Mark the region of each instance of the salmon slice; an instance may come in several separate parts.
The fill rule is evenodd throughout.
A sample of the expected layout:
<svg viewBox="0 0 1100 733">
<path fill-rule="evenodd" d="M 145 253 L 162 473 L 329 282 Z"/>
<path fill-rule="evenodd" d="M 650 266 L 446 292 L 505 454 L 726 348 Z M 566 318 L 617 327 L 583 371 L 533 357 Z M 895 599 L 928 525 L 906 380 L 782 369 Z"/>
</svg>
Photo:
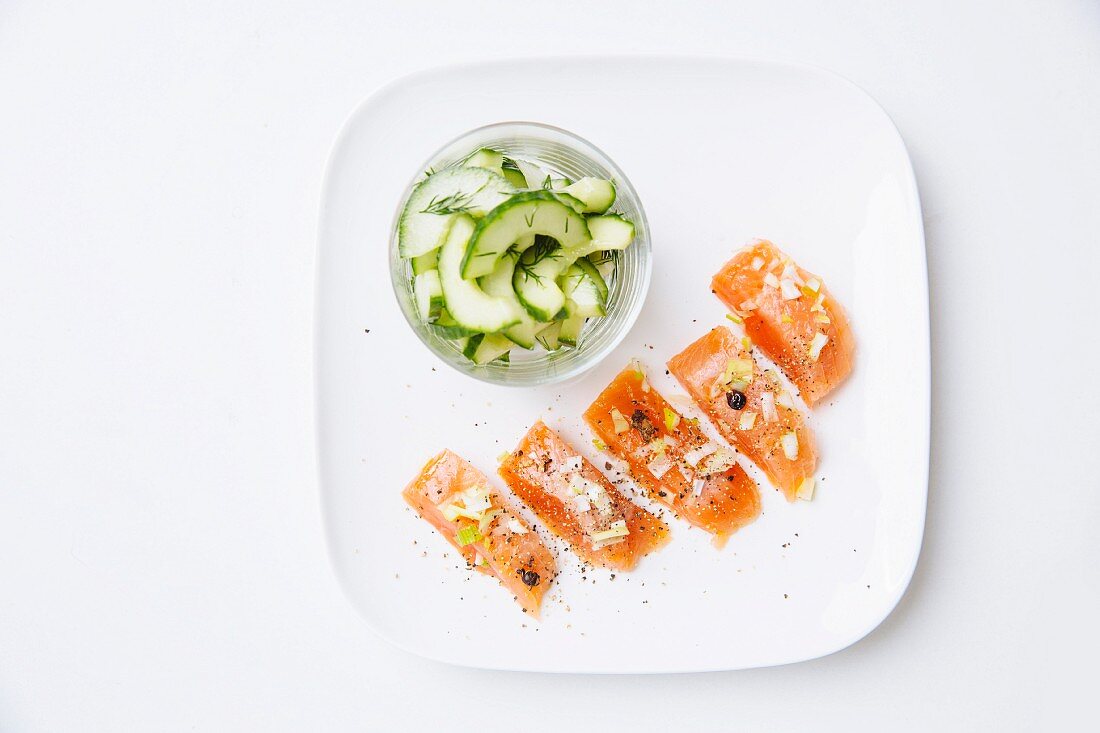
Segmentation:
<svg viewBox="0 0 1100 733">
<path fill-rule="evenodd" d="M 811 497 L 814 483 L 812 478 L 816 465 L 816 448 L 813 434 L 774 370 L 761 370 L 742 343 L 724 326 L 713 329 L 669 361 L 669 370 L 704 411 L 723 437 L 764 471 L 771 482 L 781 490 L 789 501 Z M 735 392 L 744 395 L 744 405 L 737 410 L 731 404 L 740 404 Z"/>
<path fill-rule="evenodd" d="M 744 325 L 745 331 L 755 345 L 781 368 L 798 389 L 805 402 L 811 407 L 839 385 L 852 370 L 855 342 L 845 311 L 828 290 L 820 277 L 801 268 L 769 241 L 760 240 L 736 253 L 712 279 L 711 289 Z"/>
<path fill-rule="evenodd" d="M 609 451 L 628 464 L 632 476 L 651 498 L 663 504 L 692 525 L 714 535 L 714 545 L 722 547 L 731 533 L 753 521 L 760 514 L 760 499 L 756 484 L 735 461 L 733 453 L 709 439 L 696 424 L 676 411 L 648 381 L 639 364 L 634 363 L 623 370 L 584 412 L 584 419 Z"/>
<path fill-rule="evenodd" d="M 553 532 L 568 542 L 579 557 L 586 562 L 621 571 L 632 571 L 640 558 L 666 544 L 669 539 L 669 528 L 657 517 L 630 501 L 610 483 L 604 475 L 540 420 L 528 432 L 517 447 L 500 465 L 499 472 L 509 486 Z"/>
<path fill-rule="evenodd" d="M 470 566 L 499 580 L 514 596 L 525 612 L 538 617 L 543 596 L 557 575 L 555 558 L 534 530 L 516 514 L 499 492 L 493 489 L 485 475 L 455 453 L 445 450 L 428 462 L 417 477 L 403 490 L 403 499 L 456 548 Z"/>
</svg>

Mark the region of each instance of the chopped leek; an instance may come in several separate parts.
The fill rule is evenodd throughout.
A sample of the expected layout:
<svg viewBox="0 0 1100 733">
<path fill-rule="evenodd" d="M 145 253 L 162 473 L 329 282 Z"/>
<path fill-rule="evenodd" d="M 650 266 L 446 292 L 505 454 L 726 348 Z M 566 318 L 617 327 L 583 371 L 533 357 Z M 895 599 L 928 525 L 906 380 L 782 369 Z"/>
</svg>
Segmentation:
<svg viewBox="0 0 1100 733">
<path fill-rule="evenodd" d="M 717 451 L 719 446 L 712 441 L 708 441 L 704 445 L 684 453 L 683 460 L 689 465 L 693 467 L 698 465 L 701 460 Z"/>
<path fill-rule="evenodd" d="M 788 409 L 795 409 L 793 398 L 789 391 L 785 390 L 782 390 L 777 400 L 778 404 Z"/>
<path fill-rule="evenodd" d="M 755 423 L 756 417 L 756 413 L 748 411 L 746 411 L 741 414 L 738 424 L 738 429 L 743 431 L 752 429 Z"/>
<path fill-rule="evenodd" d="M 609 529 L 595 532 L 590 535 L 593 542 L 600 542 L 621 537 L 625 537 L 629 534 L 629 530 L 626 524 L 625 520 L 617 520 L 610 525 Z"/>
<path fill-rule="evenodd" d="M 734 453 L 724 448 L 720 448 L 715 453 L 707 457 L 702 466 L 702 472 L 706 475 L 711 475 L 724 472 L 734 465 L 736 461 Z"/>
<path fill-rule="evenodd" d="M 779 419 L 778 412 L 776 408 L 776 402 L 774 393 L 767 391 L 761 396 L 761 404 L 763 416 L 766 422 L 775 422 Z"/>
<path fill-rule="evenodd" d="M 822 349 L 828 341 L 828 336 L 818 331 L 814 336 L 808 350 L 808 354 L 813 361 L 817 361 L 820 355 Z"/>
<path fill-rule="evenodd" d="M 778 289 L 780 288 L 780 284 L 778 279 L 773 273 L 769 272 L 765 274 L 764 279 L 765 284 L 773 288 Z"/>
<path fill-rule="evenodd" d="M 647 464 L 647 468 L 652 475 L 658 479 L 662 478 L 673 466 L 671 459 L 662 453 L 657 455 Z"/>
<path fill-rule="evenodd" d="M 507 528 L 515 534 L 522 535 L 526 534 L 530 531 L 526 527 L 515 518 L 510 518 L 507 523 Z"/>
<path fill-rule="evenodd" d="M 630 424 L 623 415 L 617 408 L 612 408 L 610 413 L 614 426 L 615 433 L 626 433 L 630 428 Z"/>
<path fill-rule="evenodd" d="M 455 538 L 457 543 L 460 547 L 464 547 L 468 545 L 476 542 L 482 539 L 482 535 L 474 525 L 465 525 L 457 532 Z"/>
<path fill-rule="evenodd" d="M 590 502 L 595 505 L 600 514 L 606 515 L 612 512 L 613 508 L 610 498 L 603 486 L 594 482 L 590 482 L 586 491 L 586 495 Z"/>
<path fill-rule="evenodd" d="M 680 421 L 680 416 L 673 410 L 667 406 L 663 407 L 664 421 L 667 430 L 671 431 L 676 429 Z"/>
<path fill-rule="evenodd" d="M 465 508 L 472 512 L 481 512 L 491 507 L 491 501 L 489 495 L 489 487 L 484 485 L 476 485 L 465 490 L 461 494 Z"/>
<path fill-rule="evenodd" d="M 798 499 L 806 501 L 812 500 L 814 494 L 815 480 L 813 477 L 806 477 L 800 484 L 797 490 L 796 495 Z"/>
<path fill-rule="evenodd" d="M 742 389 L 752 383 L 754 371 L 754 362 L 750 359 L 743 359 L 737 358 L 728 360 L 725 370 L 718 380 L 722 387 L 720 391 L 724 391 L 724 387 L 732 387 L 735 389 Z"/>
<path fill-rule="evenodd" d="M 608 447 L 602 440 L 598 438 L 593 438 L 592 442 L 595 448 L 600 451 L 606 451 Z"/>
<path fill-rule="evenodd" d="M 780 284 L 781 293 L 784 300 L 792 300 L 800 298 L 802 294 L 801 290 L 795 284 L 792 280 L 787 279 L 783 279 Z"/>
<path fill-rule="evenodd" d="M 796 285 L 801 286 L 805 284 L 798 272 L 798 270 L 792 262 L 787 261 L 781 273 L 781 278 L 790 280 Z"/>
<path fill-rule="evenodd" d="M 442 507 L 441 511 L 447 521 L 454 521 L 459 518 L 466 518 L 476 521 L 480 521 L 483 513 L 470 510 L 456 504 L 452 503 Z"/>
<path fill-rule="evenodd" d="M 799 448 L 797 434 L 793 432 L 787 432 L 781 437 L 780 441 L 783 452 L 787 459 L 792 461 L 797 459 Z"/>
<path fill-rule="evenodd" d="M 504 512 L 500 509 L 494 509 L 484 512 L 479 522 L 478 529 L 480 533 L 485 534 L 488 530 L 494 518 Z"/>
</svg>

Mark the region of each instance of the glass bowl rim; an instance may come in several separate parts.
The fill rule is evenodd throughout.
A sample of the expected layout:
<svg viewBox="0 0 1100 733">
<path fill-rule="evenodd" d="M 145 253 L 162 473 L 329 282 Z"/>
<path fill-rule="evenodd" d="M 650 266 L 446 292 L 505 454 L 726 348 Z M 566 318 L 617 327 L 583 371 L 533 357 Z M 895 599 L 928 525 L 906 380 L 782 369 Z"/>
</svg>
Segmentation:
<svg viewBox="0 0 1100 733">
<path fill-rule="evenodd" d="M 399 279 L 395 265 L 401 259 L 397 250 L 397 237 L 400 218 L 409 196 L 420 181 L 421 172 L 414 173 L 399 199 L 390 227 L 389 258 L 391 284 L 399 309 L 409 326 L 424 346 L 450 368 L 464 375 L 488 384 L 520 388 L 559 384 L 579 376 L 595 367 L 621 343 L 637 321 L 647 297 L 652 273 L 652 249 L 647 218 L 639 196 L 626 174 L 606 152 L 585 138 L 571 131 L 551 124 L 527 120 L 505 120 L 481 125 L 455 136 L 439 147 L 425 160 L 418 170 L 423 171 L 442 160 L 445 153 L 464 139 L 482 137 L 493 131 L 520 128 L 515 137 L 522 139 L 524 129 L 535 129 L 564 137 L 577 154 L 611 171 L 619 193 L 625 192 L 637 213 L 636 227 L 640 233 L 630 245 L 640 259 L 641 269 L 625 288 L 635 294 L 635 302 L 629 312 L 623 314 L 608 338 L 599 347 L 586 353 L 584 343 L 574 349 L 575 359 L 564 369 L 556 371 L 542 370 L 523 377 L 509 379 L 506 372 L 499 376 L 485 365 L 477 365 L 460 354 L 443 353 L 430 338 L 423 323 L 408 310 L 402 300 L 403 296 L 411 298 L 411 286 L 405 277 Z M 458 161 L 447 161 L 448 166 Z"/>
</svg>

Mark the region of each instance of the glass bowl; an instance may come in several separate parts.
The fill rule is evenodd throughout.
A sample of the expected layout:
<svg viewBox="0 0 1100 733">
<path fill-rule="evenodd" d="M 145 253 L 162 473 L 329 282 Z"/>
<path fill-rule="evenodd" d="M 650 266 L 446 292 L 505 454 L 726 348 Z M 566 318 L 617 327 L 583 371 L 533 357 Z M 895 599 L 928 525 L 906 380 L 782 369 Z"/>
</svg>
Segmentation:
<svg viewBox="0 0 1100 733">
<path fill-rule="evenodd" d="M 634 323 L 642 307 L 651 278 L 651 247 L 645 214 L 637 195 L 626 176 L 610 158 L 591 143 L 565 130 L 548 125 L 530 122 L 502 122 L 474 129 L 456 138 L 428 159 L 416 173 L 405 190 L 395 215 L 390 248 L 391 280 L 401 309 L 410 326 L 425 345 L 451 367 L 477 379 L 494 384 L 520 387 L 553 384 L 579 375 L 596 365 L 618 345 Z M 574 180 L 586 176 L 611 179 L 617 188 L 616 200 L 610 211 L 621 214 L 635 224 L 635 239 L 626 250 L 616 254 L 616 267 L 608 283 L 607 315 L 587 322 L 575 347 L 563 347 L 549 353 L 537 345 L 533 351 L 516 346 L 509 354 L 510 361 L 477 365 L 465 357 L 453 342 L 442 337 L 429 325 L 422 322 L 417 312 L 412 291 L 413 275 L 410 262 L 398 255 L 397 224 L 407 198 L 425 170 L 437 170 L 459 161 L 478 148 L 490 148 L 516 158 L 534 163 L 560 177 Z"/>
</svg>

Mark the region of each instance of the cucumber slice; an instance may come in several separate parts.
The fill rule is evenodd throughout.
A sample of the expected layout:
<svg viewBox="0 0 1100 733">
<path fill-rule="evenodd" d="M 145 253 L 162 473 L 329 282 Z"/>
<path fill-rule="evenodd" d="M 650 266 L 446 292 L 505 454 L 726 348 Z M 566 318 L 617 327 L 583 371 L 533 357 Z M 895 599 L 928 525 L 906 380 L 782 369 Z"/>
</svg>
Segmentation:
<svg viewBox="0 0 1100 733">
<path fill-rule="evenodd" d="M 427 322 L 439 314 L 444 304 L 443 295 L 438 270 L 429 270 L 414 277 L 413 287 L 414 297 L 418 313 L 423 321 Z"/>
<path fill-rule="evenodd" d="M 548 175 L 542 168 L 526 161 L 518 159 L 514 161 L 519 171 L 524 175 L 526 183 L 525 188 L 533 190 L 541 189 L 545 180 Z"/>
<path fill-rule="evenodd" d="M 518 189 L 527 189 L 527 184 L 526 179 L 523 174 L 518 168 L 505 166 L 502 169 L 503 176 L 508 182 Z"/>
<path fill-rule="evenodd" d="M 478 283 L 485 293 L 510 301 L 520 318 L 520 322 L 503 330 L 503 335 L 516 344 L 527 349 L 534 348 L 536 333 L 545 326 L 537 321 L 525 310 L 516 295 L 512 283 L 515 268 L 520 255 L 518 248 L 523 247 L 524 243 L 517 243 L 501 258 L 493 272 L 479 279 Z M 532 244 L 534 240 L 533 235 L 528 238 Z"/>
<path fill-rule="evenodd" d="M 472 360 L 485 335 L 480 333 L 468 337 L 462 349 L 462 353 L 465 358 Z"/>
<path fill-rule="evenodd" d="M 622 250 L 629 246 L 635 236 L 635 228 L 633 223 L 616 214 L 608 214 L 597 216 L 590 216 L 587 220 L 591 233 L 593 249 L 588 254 L 594 251 L 607 250 Z"/>
<path fill-rule="evenodd" d="M 414 275 L 418 275 L 437 268 L 438 260 L 438 250 L 434 250 L 425 254 L 411 259 L 411 264 Z"/>
<path fill-rule="evenodd" d="M 473 153 L 461 163 L 465 166 L 483 168 L 498 174 L 502 174 L 502 168 L 504 157 L 502 153 L 488 148 L 481 148 Z"/>
<path fill-rule="evenodd" d="M 572 314 L 562 321 L 559 335 L 559 339 L 562 344 L 573 346 L 577 346 L 586 320 L 584 316 L 579 314 Z"/>
<path fill-rule="evenodd" d="M 468 356 L 475 364 L 481 365 L 486 364 L 508 354 L 514 344 L 501 334 L 485 334 L 480 338 L 479 342 Z"/>
<path fill-rule="evenodd" d="M 606 284 L 611 278 L 616 266 L 616 257 L 614 251 L 603 251 L 588 255 L 587 260 L 595 266 Z"/>
<path fill-rule="evenodd" d="M 459 325 L 444 307 L 441 310 L 435 321 L 430 325 L 442 338 L 450 340 L 457 340 L 474 335 L 477 332 Z"/>
<path fill-rule="evenodd" d="M 583 271 L 585 277 L 596 290 L 598 299 L 602 302 L 606 304 L 608 296 L 608 287 L 605 280 L 597 267 L 586 258 L 580 258 L 572 265 Z"/>
<path fill-rule="evenodd" d="M 572 263 L 562 249 L 551 241 L 542 241 L 525 251 L 521 256 L 515 270 L 512 283 L 516 296 L 525 309 L 537 320 L 545 322 L 552 321 L 558 317 L 565 305 L 565 295 L 556 281 L 568 266 Z"/>
<path fill-rule="evenodd" d="M 582 214 L 587 212 L 585 204 L 579 199 L 566 193 L 558 191 L 560 192 L 555 192 L 555 197 L 567 205 L 575 211 Z"/>
<path fill-rule="evenodd" d="M 569 195 L 583 202 L 585 212 L 604 213 L 609 209 L 616 199 L 616 189 L 610 180 L 591 177 L 585 177 L 562 189 L 561 193 Z"/>
<path fill-rule="evenodd" d="M 535 319 L 542 321 L 554 320 L 565 307 L 567 296 L 558 282 L 571 265 L 578 263 L 585 273 L 591 275 L 592 285 L 598 292 L 598 297 L 589 298 L 585 303 L 590 315 L 604 315 L 598 308 L 606 308 L 607 292 L 606 282 L 595 267 L 585 257 L 593 246 L 591 242 L 575 250 L 570 251 L 553 245 L 552 240 L 542 240 L 535 246 L 523 253 L 517 265 L 513 280 L 513 287 L 520 302 Z"/>
<path fill-rule="evenodd" d="M 413 189 L 402 213 L 398 230 L 400 255 L 405 258 L 417 257 L 441 247 L 459 208 L 473 215 L 483 215 L 507 199 L 516 190 L 502 176 L 481 168 L 471 167 L 452 167 L 433 173 Z"/>
<path fill-rule="evenodd" d="M 456 217 L 440 253 L 439 262 L 439 276 L 447 309 L 459 326 L 485 333 L 496 333 L 519 322 L 521 316 L 510 301 L 486 294 L 475 281 L 464 279 L 460 273 L 461 262 L 475 228 L 474 220 L 468 215 L 460 214 Z"/>
<path fill-rule="evenodd" d="M 515 194 L 497 206 L 478 222 L 469 242 L 461 268 L 462 276 L 471 279 L 490 274 L 502 254 L 520 238 L 530 234 L 540 234 L 555 238 L 565 250 L 580 250 L 590 245 L 591 239 L 584 217 L 559 200 L 553 193 L 545 191 L 531 191 Z"/>
<path fill-rule="evenodd" d="M 600 317 L 605 316 L 608 290 L 606 285 L 596 269 L 588 260 L 581 258 L 567 269 L 561 280 L 561 288 L 566 297 L 566 310 L 571 315 L 580 315 L 586 317 Z"/>
<path fill-rule="evenodd" d="M 562 321 L 555 321 L 550 324 L 545 326 L 538 334 L 536 338 L 539 344 L 547 351 L 554 351 L 561 347 L 559 336 L 562 325 Z"/>
</svg>

